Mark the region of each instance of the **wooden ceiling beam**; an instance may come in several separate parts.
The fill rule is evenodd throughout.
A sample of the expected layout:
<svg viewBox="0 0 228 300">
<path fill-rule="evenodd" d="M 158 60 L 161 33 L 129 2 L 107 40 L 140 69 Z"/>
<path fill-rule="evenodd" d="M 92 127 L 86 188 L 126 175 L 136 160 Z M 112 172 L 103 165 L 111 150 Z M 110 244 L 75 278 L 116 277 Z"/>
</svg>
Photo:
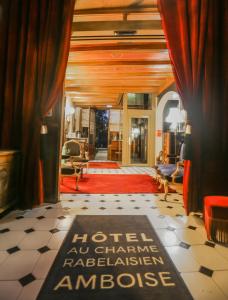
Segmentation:
<svg viewBox="0 0 228 300">
<path fill-rule="evenodd" d="M 164 40 L 165 38 L 164 33 L 160 32 L 160 30 L 159 29 L 159 34 L 154 32 L 153 34 L 140 34 L 133 36 L 113 36 L 113 34 L 105 35 L 87 35 L 89 34 L 81 35 L 83 34 L 77 35 L 72 35 L 71 38 L 71 42 L 91 42 L 91 43 L 99 41 L 113 41 L 138 40 L 142 41 L 149 40 L 159 40 L 157 39 Z"/>
<path fill-rule="evenodd" d="M 82 102 L 84 101 L 79 101 L 75 100 L 77 101 L 72 100 L 72 103 L 78 102 L 77 103 L 88 105 L 95 104 L 101 104 L 105 105 L 108 104 L 115 105 L 113 104 L 118 104 L 118 101 L 117 100 L 113 101 L 112 101 L 108 99 L 105 101 L 101 101 L 98 99 L 95 99 L 91 100 Z"/>
<path fill-rule="evenodd" d="M 79 98 L 71 97 L 71 100 L 74 101 L 82 102 L 95 101 L 95 100 L 98 101 L 104 102 L 108 101 L 112 101 L 113 102 L 117 101 L 117 98 L 119 97 L 114 98 L 106 97 L 107 98 L 98 97 L 94 97 L 82 98 L 84 99 Z"/>
<path fill-rule="evenodd" d="M 108 50 L 86 51 L 82 51 L 70 52 L 69 55 L 69 62 L 74 61 L 78 62 L 91 61 L 99 62 L 100 61 L 117 61 L 115 60 L 130 61 L 134 60 L 139 61 L 161 61 L 165 60 L 170 61 L 169 55 L 167 49 L 142 49 L 138 50 Z"/>
<path fill-rule="evenodd" d="M 77 60 L 72 61 L 68 61 L 68 66 L 100 66 L 119 65 L 123 66 L 126 65 L 132 65 L 130 66 L 139 65 L 143 66 L 146 65 L 153 65 L 157 66 L 164 65 L 170 66 L 170 61 L 168 60 L 116 60 L 118 59 L 111 61 L 101 61 L 103 60 L 97 61 L 87 61 L 89 60 L 81 61 L 75 61 Z"/>
<path fill-rule="evenodd" d="M 94 96 L 97 97 L 101 96 L 106 97 L 117 97 L 118 93 L 112 93 L 108 92 L 106 93 L 98 91 L 90 91 L 86 90 L 88 91 L 82 90 L 84 91 L 79 91 L 75 90 L 77 91 L 66 91 L 67 94 L 71 97 L 83 96 L 94 97 Z"/>
<path fill-rule="evenodd" d="M 107 110 L 108 109 L 107 106 L 108 104 L 95 103 L 91 103 L 87 104 L 83 103 L 84 104 L 80 103 L 74 102 L 74 106 L 82 108 L 90 108 L 103 109 Z M 122 106 L 121 106 L 117 103 L 112 103 L 114 104 L 110 104 L 112 105 L 112 109 L 122 108 Z"/>
<path fill-rule="evenodd" d="M 110 105 L 114 105 L 119 104 L 117 100 L 113 101 L 111 101 L 108 99 L 105 101 L 101 101 L 98 99 L 91 99 L 87 101 L 83 101 L 73 100 L 72 98 L 71 102 L 74 103 L 76 103 L 80 105 L 80 104 L 85 105 L 95 105 L 100 104 L 105 105 L 109 104 Z"/>
<path fill-rule="evenodd" d="M 82 108 L 92 108 L 105 110 L 109 109 L 109 107 L 108 109 L 105 103 L 105 105 L 103 104 L 84 104 L 74 103 L 75 106 L 80 106 Z M 112 104 L 112 109 L 122 109 L 122 105 L 116 104 Z"/>
<path fill-rule="evenodd" d="M 81 9 L 75 9 L 74 11 L 74 15 L 84 15 L 101 14 L 105 14 L 128 13 L 138 13 L 147 12 L 149 13 L 154 12 L 158 12 L 158 9 L 156 4 L 152 4 L 150 5 L 143 5 L 137 6 L 139 5 L 134 6 L 122 7 L 121 6 L 117 7 L 107 7 L 101 8 Z"/>
<path fill-rule="evenodd" d="M 92 79 L 101 80 L 105 80 L 109 79 L 118 80 L 153 80 L 151 79 L 158 80 L 164 80 L 168 77 L 173 77 L 172 73 L 165 74 L 147 73 L 146 72 L 142 74 L 135 72 L 131 72 L 133 73 L 124 73 L 120 74 L 116 73 L 105 73 L 107 74 L 99 73 L 93 73 L 85 75 L 78 74 L 66 75 L 66 80 L 65 78 L 66 85 L 74 81 L 81 80 L 94 80 Z"/>
<path fill-rule="evenodd" d="M 109 104 L 118 107 L 122 93 L 158 93 L 173 82 L 173 77 L 171 65 L 166 49 L 166 43 L 162 31 L 161 22 L 156 0 L 133 0 L 127 1 L 127 3 L 119 1 L 108 4 L 104 1 L 97 0 L 91 2 L 80 0 L 75 4 L 74 18 L 72 30 L 73 34 L 72 40 L 75 39 L 70 48 L 70 55 L 66 74 L 65 85 L 65 94 L 71 98 L 75 104 L 86 107 L 90 106 L 102 108 Z M 115 31 L 137 31 L 136 35 L 128 36 L 112 36 Z"/>
<path fill-rule="evenodd" d="M 68 92 L 86 92 L 91 91 L 89 92 L 112 93 L 125 93 L 129 92 L 136 93 L 157 93 L 159 89 L 158 87 L 144 86 L 108 86 L 104 87 L 96 86 L 82 86 L 78 87 L 65 87 L 65 91 Z"/>
<path fill-rule="evenodd" d="M 82 93 L 83 94 L 79 95 L 71 96 L 72 99 L 80 99 L 82 100 L 92 98 L 107 99 L 107 97 L 110 99 L 115 99 L 117 98 L 119 94 L 111 95 L 112 96 L 108 95 L 103 95 L 102 93 L 95 95 L 86 95 Z"/>
<path fill-rule="evenodd" d="M 97 102 L 104 103 L 117 103 L 118 101 L 118 99 L 108 99 L 110 98 L 105 99 L 95 98 L 91 98 L 86 100 L 82 100 L 71 98 L 71 100 L 72 102 L 85 103 Z"/>
<path fill-rule="evenodd" d="M 158 94 L 162 93 L 162 92 L 172 84 L 174 83 L 174 78 L 167 78 L 165 81 L 159 88 Z"/>
<path fill-rule="evenodd" d="M 139 70 L 136 68 L 133 70 L 112 70 L 109 69 L 105 70 L 100 70 L 100 68 L 97 68 L 97 70 L 88 70 L 90 69 L 83 71 L 79 70 L 75 70 L 75 72 L 71 71 L 67 71 L 66 74 L 66 79 L 88 78 L 90 77 L 95 78 L 106 78 L 106 79 L 110 77 L 125 77 L 136 76 L 134 77 L 143 76 L 151 76 L 159 78 L 164 77 L 169 77 L 173 75 L 172 71 L 170 70 L 165 71 L 163 70 L 154 70 L 146 69 L 143 71 Z"/>
<path fill-rule="evenodd" d="M 101 21 L 79 22 L 73 22 L 72 25 L 72 32 L 85 31 L 130 31 L 146 29 L 161 30 L 162 28 L 161 21 L 159 20 L 132 20 L 128 21 L 122 20 L 124 21 Z"/>
<path fill-rule="evenodd" d="M 160 86 L 162 82 L 162 80 L 150 79 L 142 80 L 138 79 L 134 80 L 128 80 L 126 77 L 125 80 L 121 79 L 115 79 L 111 78 L 111 79 L 102 80 L 98 79 L 93 79 L 81 80 L 81 79 L 65 81 L 65 85 L 66 87 L 88 86 L 94 85 L 101 86 L 118 86 L 120 85 L 127 86 L 131 85 L 130 86 L 134 85 L 138 86 L 142 85 L 147 86 L 145 85 L 154 86 Z"/>
<path fill-rule="evenodd" d="M 90 44 L 92 45 L 86 44 L 72 45 L 70 48 L 70 52 L 81 51 L 88 51 L 107 50 L 140 50 L 145 49 L 149 50 L 156 49 L 154 50 L 160 49 L 162 50 L 167 49 L 166 42 L 164 41 L 156 41 L 152 42 L 120 42 L 97 44 Z"/>
<path fill-rule="evenodd" d="M 108 73 L 113 71 L 116 72 L 129 72 L 133 71 L 144 72 L 146 71 L 151 72 L 167 72 L 165 71 L 171 72 L 172 68 L 170 62 L 167 66 L 165 65 L 144 65 L 130 66 L 128 67 L 120 65 L 118 66 L 111 66 L 113 65 L 107 66 L 92 66 L 82 65 L 78 66 L 77 64 L 72 62 L 72 64 L 68 63 L 66 71 L 68 72 L 66 73 L 83 72 L 87 73 L 92 72 L 108 72 Z"/>
</svg>

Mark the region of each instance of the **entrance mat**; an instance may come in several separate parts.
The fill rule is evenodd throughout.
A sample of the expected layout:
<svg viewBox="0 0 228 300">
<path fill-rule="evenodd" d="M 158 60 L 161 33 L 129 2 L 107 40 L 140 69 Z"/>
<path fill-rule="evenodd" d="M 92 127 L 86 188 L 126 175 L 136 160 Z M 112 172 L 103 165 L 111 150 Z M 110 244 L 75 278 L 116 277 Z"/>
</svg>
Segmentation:
<svg viewBox="0 0 228 300">
<path fill-rule="evenodd" d="M 79 189 L 80 190 L 76 191 L 76 182 L 74 177 L 70 177 L 64 176 L 61 181 L 60 188 L 60 193 L 99 194 L 110 194 L 147 193 L 161 193 L 165 191 L 158 189 L 158 184 L 151 176 L 138 174 L 137 175 L 109 174 L 85 174 L 79 182 Z M 169 192 L 175 192 L 175 190 L 169 189 Z"/>
<path fill-rule="evenodd" d="M 96 168 L 101 169 L 99 168 L 106 169 L 120 169 L 119 165 L 117 164 L 119 163 L 111 162 L 89 162 L 89 168 Z"/>
<path fill-rule="evenodd" d="M 59 251 L 39 294 L 37 300 L 86 300 L 90 299 L 97 300 L 155 300 L 179 299 L 183 300 L 192 298 L 183 281 L 158 238 L 152 226 L 146 216 L 120 215 L 122 216 L 77 216 Z"/>
</svg>

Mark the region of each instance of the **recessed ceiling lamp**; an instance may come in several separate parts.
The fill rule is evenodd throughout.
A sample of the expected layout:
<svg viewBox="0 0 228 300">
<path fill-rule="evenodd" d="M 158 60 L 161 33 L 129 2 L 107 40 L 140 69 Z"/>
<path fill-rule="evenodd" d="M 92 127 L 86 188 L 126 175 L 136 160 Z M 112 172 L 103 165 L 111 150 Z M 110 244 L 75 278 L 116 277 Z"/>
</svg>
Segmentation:
<svg viewBox="0 0 228 300">
<path fill-rule="evenodd" d="M 108 108 L 112 108 L 112 105 L 109 104 L 105 106 Z"/>
<path fill-rule="evenodd" d="M 131 30 L 133 31 L 114 31 L 114 35 L 117 36 L 132 36 L 136 35 L 137 31 L 135 30 Z"/>
</svg>

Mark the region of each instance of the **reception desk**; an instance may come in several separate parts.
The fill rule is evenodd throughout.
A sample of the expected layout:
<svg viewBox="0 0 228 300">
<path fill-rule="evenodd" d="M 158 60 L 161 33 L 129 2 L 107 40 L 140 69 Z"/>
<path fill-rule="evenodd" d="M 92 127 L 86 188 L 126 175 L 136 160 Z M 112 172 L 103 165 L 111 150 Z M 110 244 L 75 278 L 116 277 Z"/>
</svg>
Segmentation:
<svg viewBox="0 0 228 300">
<path fill-rule="evenodd" d="M 121 161 L 122 155 L 122 141 L 115 141 L 113 140 L 108 146 L 108 160 L 119 161 Z"/>
</svg>

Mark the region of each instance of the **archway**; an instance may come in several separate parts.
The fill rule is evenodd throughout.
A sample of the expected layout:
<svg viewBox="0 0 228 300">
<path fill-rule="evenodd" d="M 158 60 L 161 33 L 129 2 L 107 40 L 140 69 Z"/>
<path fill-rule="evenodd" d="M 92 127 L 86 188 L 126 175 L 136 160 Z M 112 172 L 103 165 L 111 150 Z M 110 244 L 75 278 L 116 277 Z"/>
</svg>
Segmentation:
<svg viewBox="0 0 228 300">
<path fill-rule="evenodd" d="M 170 100 L 177 100 L 181 101 L 179 95 L 179 94 L 174 91 L 168 91 L 167 93 L 163 95 L 159 102 L 157 106 L 156 115 L 156 122 L 155 129 L 156 127 L 155 148 L 155 156 L 157 157 L 159 153 L 162 149 L 162 145 L 163 139 L 162 141 L 163 123 L 163 113 L 166 103 Z"/>
</svg>

